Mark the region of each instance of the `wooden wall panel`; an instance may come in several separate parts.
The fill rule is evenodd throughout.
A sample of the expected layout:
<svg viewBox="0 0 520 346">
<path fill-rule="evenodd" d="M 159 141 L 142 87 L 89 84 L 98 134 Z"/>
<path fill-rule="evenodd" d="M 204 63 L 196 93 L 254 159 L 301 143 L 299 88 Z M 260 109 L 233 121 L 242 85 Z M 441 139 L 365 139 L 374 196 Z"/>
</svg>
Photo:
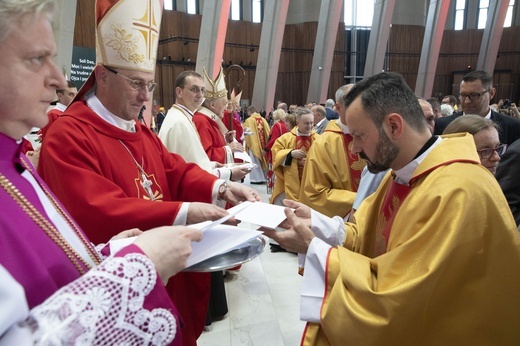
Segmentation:
<svg viewBox="0 0 520 346">
<path fill-rule="evenodd" d="M 195 66 L 201 22 L 201 16 L 173 11 L 164 11 L 161 26 L 161 43 L 158 48 L 156 78 L 159 86 L 154 94 L 154 99 L 157 104 L 168 106 L 174 103 L 174 90 L 173 86 L 177 75 L 184 70 L 191 69 Z M 275 100 L 284 100 L 290 103 L 304 104 L 307 96 L 311 65 L 317 28 L 317 22 L 287 25 L 284 33 Z M 229 20 L 223 59 L 223 64 L 225 68 L 231 63 L 236 64 L 242 63 L 247 75 L 240 85 L 243 92 L 242 98 L 251 100 L 252 96 L 262 25 L 258 23 Z M 91 0 L 78 0 L 76 25 L 74 35 L 74 45 L 95 49 L 94 18 L 94 8 Z M 329 86 L 329 93 L 332 98 L 338 87 L 344 84 L 343 80 L 344 70 L 344 35 L 343 24 L 339 24 L 334 58 Z M 231 75 L 229 79 L 231 89 L 238 80 L 238 76 Z"/>
<path fill-rule="evenodd" d="M 157 103 L 167 106 L 174 102 L 173 84 L 176 77 L 181 71 L 194 68 L 196 59 L 201 21 L 201 16 L 173 11 L 164 11 L 161 28 L 161 40 L 168 40 L 159 45 L 156 77 L 159 84 L 158 90 L 153 96 Z M 275 100 L 282 100 L 288 103 L 304 104 L 306 101 L 315 40 L 317 29 L 317 22 L 286 25 L 284 32 L 278 79 L 276 83 Z M 434 83 L 433 95 L 455 94 L 458 90 L 460 76 L 467 72 L 469 66 L 474 69 L 477 62 L 483 30 L 467 30 L 461 31 L 445 30 Z M 242 98 L 251 100 L 252 96 L 262 24 L 240 21 L 229 21 L 223 58 L 225 67 L 242 62 L 247 76 L 241 84 L 243 92 Z M 389 70 L 401 73 L 412 88 L 415 87 L 425 27 L 418 26 L 392 25 L 387 59 Z M 495 70 L 494 80 L 498 88 L 497 98 L 510 98 L 520 104 L 520 26 L 504 29 Z M 74 37 L 74 45 L 95 49 L 93 0 L 78 0 Z M 339 23 L 328 93 L 328 97 L 333 98 L 336 90 L 344 83 L 344 68 L 346 52 L 344 25 Z M 230 76 L 231 88 L 236 82 L 238 77 Z"/>
</svg>

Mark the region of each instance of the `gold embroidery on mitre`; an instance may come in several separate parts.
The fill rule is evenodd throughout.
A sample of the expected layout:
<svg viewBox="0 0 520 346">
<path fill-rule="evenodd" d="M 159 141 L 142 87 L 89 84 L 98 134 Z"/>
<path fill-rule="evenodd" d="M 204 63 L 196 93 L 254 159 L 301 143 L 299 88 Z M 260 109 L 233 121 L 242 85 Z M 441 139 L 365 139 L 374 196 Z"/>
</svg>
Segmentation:
<svg viewBox="0 0 520 346">
<path fill-rule="evenodd" d="M 116 26 L 112 26 L 113 34 L 106 34 L 104 37 L 106 41 L 106 46 L 111 48 L 118 53 L 118 58 L 127 62 L 132 62 L 138 64 L 144 62 L 144 55 L 137 53 L 138 47 L 137 43 L 137 38 L 133 38 L 132 34 L 126 32 L 121 23 Z"/>
<path fill-rule="evenodd" d="M 203 67 L 203 80 L 205 85 L 205 89 L 204 96 L 206 98 L 214 99 L 218 99 L 224 97 L 227 99 L 227 91 L 225 83 L 225 77 L 223 72 L 222 65 L 218 74 L 215 80 L 212 80 L 208 75 L 206 71 L 205 67 Z"/>
<path fill-rule="evenodd" d="M 159 39 L 159 35 L 158 24 L 153 11 L 150 10 L 152 5 L 150 1 L 149 6 L 142 17 L 136 20 L 133 24 L 135 29 L 139 31 L 142 35 L 147 47 L 147 59 L 152 59 L 156 51 L 155 46 L 153 42 Z"/>
<path fill-rule="evenodd" d="M 163 8 L 161 0 L 117 0 L 102 17 L 96 18 L 98 21 L 96 33 L 96 54 L 97 64 L 146 72 L 153 72 L 156 64 L 157 47 L 159 42 L 159 34 Z M 99 0 L 96 4 L 97 9 L 101 6 Z"/>
<path fill-rule="evenodd" d="M 236 94 L 236 92 L 234 88 L 233 88 L 230 96 L 230 100 L 229 100 L 231 103 L 239 105 L 240 103 L 241 96 L 242 94 L 242 90 L 240 93 Z"/>
</svg>

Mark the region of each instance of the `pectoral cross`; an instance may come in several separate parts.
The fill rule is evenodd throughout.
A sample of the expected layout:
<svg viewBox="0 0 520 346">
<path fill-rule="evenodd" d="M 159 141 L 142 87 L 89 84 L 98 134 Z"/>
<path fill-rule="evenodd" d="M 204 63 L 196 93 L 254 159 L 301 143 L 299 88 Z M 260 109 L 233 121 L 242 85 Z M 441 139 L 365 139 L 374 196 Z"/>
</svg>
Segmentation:
<svg viewBox="0 0 520 346">
<path fill-rule="evenodd" d="M 143 171 L 141 174 L 141 184 L 144 190 L 146 191 L 150 198 L 150 200 L 154 201 L 155 199 L 155 197 L 151 188 L 152 184 L 152 182 L 147 178 L 145 173 Z"/>
</svg>

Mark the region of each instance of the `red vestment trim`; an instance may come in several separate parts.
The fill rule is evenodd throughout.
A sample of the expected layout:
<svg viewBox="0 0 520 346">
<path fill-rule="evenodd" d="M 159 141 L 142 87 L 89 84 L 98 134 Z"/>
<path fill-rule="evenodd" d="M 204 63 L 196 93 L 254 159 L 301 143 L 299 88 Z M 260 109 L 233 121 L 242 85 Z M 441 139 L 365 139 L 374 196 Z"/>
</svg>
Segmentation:
<svg viewBox="0 0 520 346">
<path fill-rule="evenodd" d="M 263 118 L 260 117 L 260 118 L 255 117 L 254 119 L 255 119 L 258 135 L 259 140 L 261 145 L 261 149 L 265 148 L 267 144 L 267 138 L 265 138 L 265 135 L 263 129 L 264 125 L 263 124 Z"/>
<path fill-rule="evenodd" d="M 376 234 L 375 257 L 385 253 L 387 249 L 390 233 L 396 214 L 411 190 L 411 186 L 397 183 L 395 180 L 392 180 L 389 187 L 386 192 L 381 208 L 381 219 L 378 225 L 378 229 Z"/>
<path fill-rule="evenodd" d="M 349 134 L 343 133 L 343 142 L 344 144 L 347 163 L 349 169 L 351 186 L 353 192 L 357 192 L 360 182 L 361 177 L 361 173 L 363 169 L 366 164 L 364 159 L 360 158 L 358 154 L 353 154 L 351 148 L 352 150 L 352 145 L 353 137 Z"/>
<path fill-rule="evenodd" d="M 296 136 L 295 143 L 295 147 L 294 149 L 300 150 L 300 149 L 304 151 L 307 154 L 312 144 L 313 137 L 311 136 Z M 298 167 L 298 171 L 299 179 L 300 183 L 303 175 L 304 164 L 301 159 L 298 159 L 297 161 Z"/>
</svg>

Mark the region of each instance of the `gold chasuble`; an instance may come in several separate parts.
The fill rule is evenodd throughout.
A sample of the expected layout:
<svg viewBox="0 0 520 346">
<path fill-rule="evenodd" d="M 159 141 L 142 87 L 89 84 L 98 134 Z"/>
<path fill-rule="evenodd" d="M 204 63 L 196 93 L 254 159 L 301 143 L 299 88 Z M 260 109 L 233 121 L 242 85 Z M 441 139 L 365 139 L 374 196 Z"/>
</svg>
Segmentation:
<svg viewBox="0 0 520 346">
<path fill-rule="evenodd" d="M 302 341 L 303 345 L 494 345 L 520 345 L 520 334 L 518 326 L 520 319 L 520 276 L 517 269 L 520 265 L 520 236 L 506 200 L 494 176 L 481 164 L 471 135 L 457 134 L 444 137 L 441 143 L 432 149 L 413 172 L 408 192 L 397 184 L 392 188 L 392 174 L 387 174 L 376 192 L 364 201 L 355 215 L 356 223 L 346 223 L 347 233 L 343 247 L 331 248 L 327 257 L 325 280 L 326 290 L 320 313 L 320 323 L 308 323 Z"/>
<path fill-rule="evenodd" d="M 270 129 L 268 124 L 266 120 L 258 113 L 254 113 L 248 118 L 244 121 L 243 125 L 244 129 L 249 128 L 253 134 L 244 136 L 246 150 L 251 150 L 254 156 L 260 161 L 262 170 L 267 171 L 267 162 L 265 157 L 263 154 L 268 140 Z"/>
<path fill-rule="evenodd" d="M 313 142 L 320 136 L 312 130 L 310 136 L 297 136 L 297 127 L 294 127 L 291 132 L 285 133 L 277 139 L 271 150 L 273 161 L 273 170 L 276 175 L 275 183 L 271 197 L 270 203 L 273 203 L 276 197 L 285 191 L 287 198 L 297 201 L 300 189 L 301 181 L 303 176 L 304 164 L 301 159 L 293 159 L 289 165 L 284 166 L 288 155 L 290 155 L 291 151 L 297 149 L 301 149 L 307 153 L 312 146 Z"/>
<path fill-rule="evenodd" d="M 302 180 L 302 188 L 299 194 L 298 200 L 319 212 L 330 217 L 338 215 L 344 218 L 351 210 L 358 189 L 362 171 L 366 164 L 365 160 L 360 158 L 358 154 L 353 154 L 351 150 L 352 146 L 352 135 L 344 133 L 336 121 L 330 121 L 325 131 L 319 136 L 309 150 Z"/>
</svg>

